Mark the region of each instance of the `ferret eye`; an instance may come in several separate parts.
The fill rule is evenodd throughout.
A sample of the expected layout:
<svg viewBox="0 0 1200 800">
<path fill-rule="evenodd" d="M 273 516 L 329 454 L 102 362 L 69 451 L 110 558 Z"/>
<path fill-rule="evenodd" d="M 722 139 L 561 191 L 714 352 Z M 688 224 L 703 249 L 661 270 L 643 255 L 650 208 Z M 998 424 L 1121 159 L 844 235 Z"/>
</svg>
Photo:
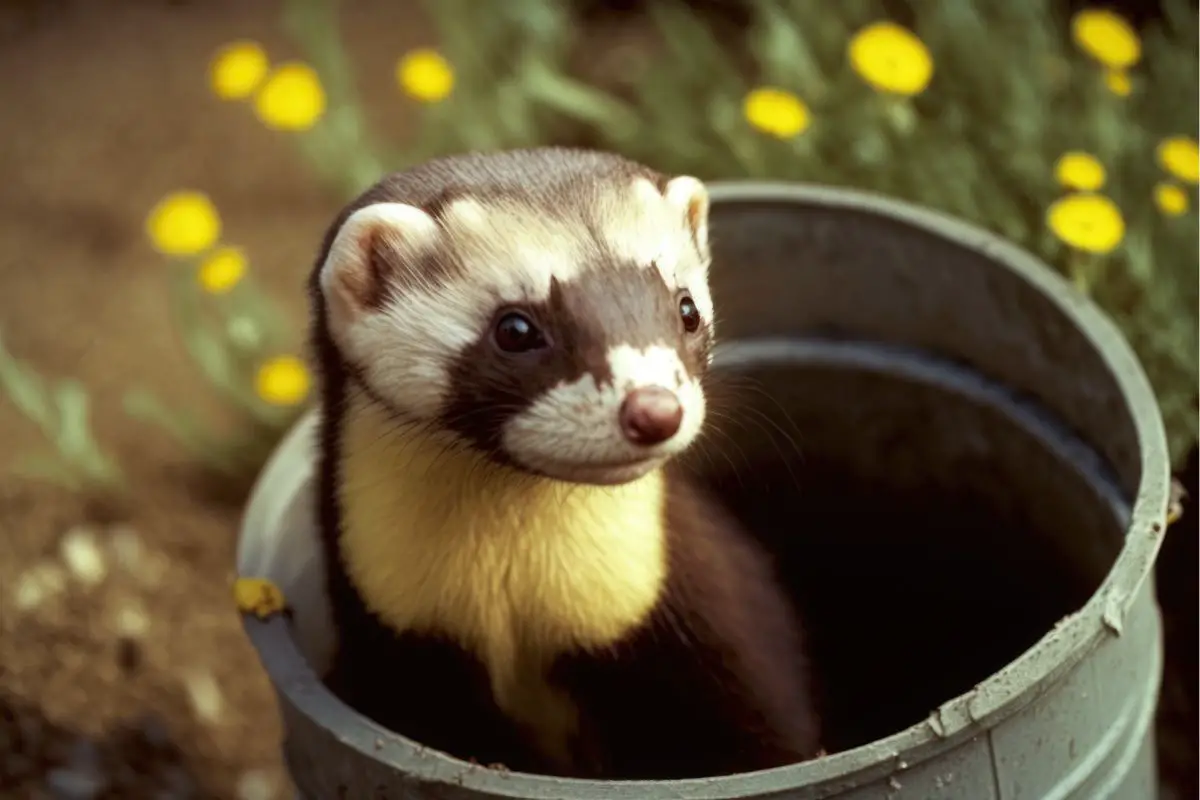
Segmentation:
<svg viewBox="0 0 1200 800">
<path fill-rule="evenodd" d="M 684 325 L 685 330 L 690 333 L 696 331 L 699 327 L 701 323 L 701 318 L 700 313 L 693 299 L 690 296 L 686 295 L 681 298 L 679 305 L 679 312 Z"/>
<path fill-rule="evenodd" d="M 496 323 L 493 334 L 496 344 L 501 350 L 512 353 L 519 353 L 531 351 L 545 346 L 546 342 L 541 332 L 531 320 L 523 314 L 515 312 L 510 312 L 501 317 Z"/>
</svg>

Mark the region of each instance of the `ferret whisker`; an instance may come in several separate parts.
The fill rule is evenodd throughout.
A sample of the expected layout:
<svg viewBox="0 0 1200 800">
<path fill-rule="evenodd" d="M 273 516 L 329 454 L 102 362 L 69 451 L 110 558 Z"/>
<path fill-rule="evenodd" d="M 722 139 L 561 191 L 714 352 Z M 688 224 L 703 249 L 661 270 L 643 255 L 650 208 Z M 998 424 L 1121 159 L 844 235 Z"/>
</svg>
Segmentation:
<svg viewBox="0 0 1200 800">
<path fill-rule="evenodd" d="M 709 443 L 702 440 L 697 440 L 693 447 L 694 453 L 694 458 L 702 461 L 708 468 L 708 472 L 715 473 L 717 470 L 716 454 L 707 446 Z M 705 469 L 699 469 L 700 475 L 705 473 Z M 694 465 L 689 465 L 693 467 L 693 472 L 697 470 Z"/>
<path fill-rule="evenodd" d="M 779 412 L 779 416 L 788 423 L 798 437 L 802 433 L 785 407 L 773 393 L 768 391 L 763 387 L 761 379 L 748 375 L 741 375 L 742 387 L 767 401 Z M 776 422 L 776 427 L 790 440 L 791 436 Z M 798 454 L 802 452 L 796 443 L 792 442 Z M 754 410 L 754 406 L 748 404 L 748 407 Z"/>
<path fill-rule="evenodd" d="M 795 457 L 803 461 L 805 457 L 803 449 L 796 438 L 802 435 L 797 427 L 793 433 L 788 431 L 778 420 L 775 416 L 749 404 L 742 410 L 747 414 L 746 421 L 758 420 L 764 426 L 764 430 L 774 431 L 778 436 L 768 436 L 774 444 L 786 443 L 791 449 L 790 454 L 781 449 L 778 450 L 780 456 L 786 458 Z"/>
<path fill-rule="evenodd" d="M 802 433 L 785 408 L 772 393 L 763 388 L 761 380 L 749 375 L 734 374 L 722 376 L 718 384 L 721 389 L 729 389 L 733 387 L 746 391 L 765 400 L 780 412 L 779 415 L 788 425 L 797 437 Z M 771 415 L 758 408 L 751 402 L 744 398 L 739 398 L 736 408 L 739 413 L 756 414 L 777 431 L 792 447 L 796 454 L 802 457 L 803 451 L 791 433 Z M 712 404 L 720 410 L 716 413 L 724 413 L 724 417 L 733 421 L 740 421 L 732 414 L 724 411 L 719 403 Z"/>
<path fill-rule="evenodd" d="M 795 469 L 795 460 L 804 461 L 804 453 L 799 445 L 771 416 L 760 410 L 748 405 L 744 409 L 746 416 L 738 420 L 729 420 L 744 425 L 751 425 L 763 432 L 763 437 L 779 457 L 779 461 L 786 471 L 791 483 L 794 488 L 802 487 L 803 483 Z M 781 443 L 780 438 L 792 447 L 790 453 Z"/>
<path fill-rule="evenodd" d="M 719 455 L 728 463 L 731 473 L 738 481 L 740 486 L 745 488 L 744 477 L 744 472 L 749 471 L 752 465 L 736 438 L 717 423 L 724 420 L 716 419 L 708 427 L 709 438 L 703 437 L 697 441 L 697 446 L 711 458 L 714 452 Z M 737 453 L 745 461 L 744 470 L 737 465 L 729 449 Z M 711 439 L 719 437 L 729 444 L 727 448 Z"/>
</svg>

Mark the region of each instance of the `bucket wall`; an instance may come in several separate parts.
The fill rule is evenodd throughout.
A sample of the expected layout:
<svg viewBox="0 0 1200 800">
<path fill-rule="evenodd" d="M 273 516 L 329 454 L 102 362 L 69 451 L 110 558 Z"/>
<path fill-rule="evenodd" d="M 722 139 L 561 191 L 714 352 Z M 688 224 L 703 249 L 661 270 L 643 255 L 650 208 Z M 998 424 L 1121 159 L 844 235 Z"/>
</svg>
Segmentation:
<svg viewBox="0 0 1200 800">
<path fill-rule="evenodd" d="M 713 436 L 692 461 L 779 553 L 802 602 L 812 605 L 817 642 L 835 663 L 831 713 L 844 745 L 828 757 L 768 772 L 691 781 L 592 782 L 495 772 L 423 748 L 356 715 L 327 691 L 316 676 L 330 645 L 311 510 L 313 419 L 308 416 L 284 441 L 260 478 L 244 517 L 238 559 L 239 574 L 275 579 L 295 607 L 294 622 L 247 620 L 247 629 L 277 690 L 287 733 L 284 747 L 295 781 L 307 797 L 480 798 L 835 798 L 883 800 L 1156 797 L 1152 719 L 1161 668 L 1161 632 L 1150 572 L 1165 522 L 1169 470 L 1158 408 L 1136 359 L 1108 319 L 1030 256 L 980 231 L 906 205 L 855 192 L 770 184 L 713 185 L 714 294 L 720 311 L 718 368 L 730 397 L 759 422 Z M 744 491 L 747 474 L 773 476 Z M 862 602 L 836 604 L 844 587 Z"/>
</svg>

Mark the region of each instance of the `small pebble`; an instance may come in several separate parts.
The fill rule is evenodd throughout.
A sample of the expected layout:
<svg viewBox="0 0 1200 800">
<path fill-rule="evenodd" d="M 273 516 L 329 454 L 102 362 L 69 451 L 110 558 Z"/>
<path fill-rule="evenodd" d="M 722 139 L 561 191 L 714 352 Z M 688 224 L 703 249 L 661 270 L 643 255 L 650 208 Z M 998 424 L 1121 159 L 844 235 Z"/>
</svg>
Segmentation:
<svg viewBox="0 0 1200 800">
<path fill-rule="evenodd" d="M 117 564 L 121 569 L 131 574 L 137 574 L 145 555 L 142 542 L 136 531 L 128 525 L 119 525 L 110 529 L 110 546 Z"/>
<path fill-rule="evenodd" d="M 262 770 L 253 769 L 245 772 L 239 777 L 236 788 L 238 800 L 272 800 L 276 795 L 274 782 L 270 774 Z"/>
<path fill-rule="evenodd" d="M 119 603 L 113 615 L 113 625 L 120 636 L 131 639 L 139 639 L 144 637 L 150 626 L 150 619 L 141 602 L 135 598 L 127 598 Z"/>
<path fill-rule="evenodd" d="M 222 715 L 223 701 L 221 690 L 212 674 L 208 672 L 193 672 L 184 679 L 190 701 L 197 716 L 203 721 L 213 724 L 218 723 Z"/>
<path fill-rule="evenodd" d="M 166 558 L 158 553 L 151 552 L 137 532 L 130 526 L 122 524 L 111 528 L 110 547 L 115 561 L 120 569 L 136 578 L 143 586 L 154 587 L 159 584 L 167 568 Z"/>
<path fill-rule="evenodd" d="M 93 586 L 103 580 L 107 573 L 103 552 L 98 544 L 95 532 L 90 527 L 80 526 L 67 531 L 60 544 L 60 554 L 68 569 L 75 578 L 87 586 Z"/>
<path fill-rule="evenodd" d="M 14 606 L 21 611 L 30 611 L 54 595 L 60 593 L 65 587 L 65 573 L 58 565 L 51 563 L 42 563 L 30 568 L 17 578 L 13 596 Z"/>
</svg>

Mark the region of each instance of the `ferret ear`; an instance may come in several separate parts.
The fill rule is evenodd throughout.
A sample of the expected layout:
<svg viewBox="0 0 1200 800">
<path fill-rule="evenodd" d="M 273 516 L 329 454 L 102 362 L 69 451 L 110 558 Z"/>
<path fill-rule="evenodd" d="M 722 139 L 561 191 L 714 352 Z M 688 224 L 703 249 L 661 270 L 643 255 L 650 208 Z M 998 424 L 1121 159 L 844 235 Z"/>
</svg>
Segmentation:
<svg viewBox="0 0 1200 800">
<path fill-rule="evenodd" d="M 672 178 L 666 183 L 663 192 L 669 206 L 683 216 L 702 257 L 706 260 L 710 257 L 708 235 L 709 197 L 705 185 L 697 178 L 685 175 Z"/>
<path fill-rule="evenodd" d="M 436 245 L 440 232 L 437 223 L 428 213 L 414 206 L 398 203 L 376 203 L 355 211 L 344 221 L 333 241 L 320 271 L 320 284 L 327 301 L 332 325 L 344 325 L 364 314 L 379 310 L 386 300 L 390 288 L 416 278 L 406 275 L 410 262 Z"/>
</svg>

